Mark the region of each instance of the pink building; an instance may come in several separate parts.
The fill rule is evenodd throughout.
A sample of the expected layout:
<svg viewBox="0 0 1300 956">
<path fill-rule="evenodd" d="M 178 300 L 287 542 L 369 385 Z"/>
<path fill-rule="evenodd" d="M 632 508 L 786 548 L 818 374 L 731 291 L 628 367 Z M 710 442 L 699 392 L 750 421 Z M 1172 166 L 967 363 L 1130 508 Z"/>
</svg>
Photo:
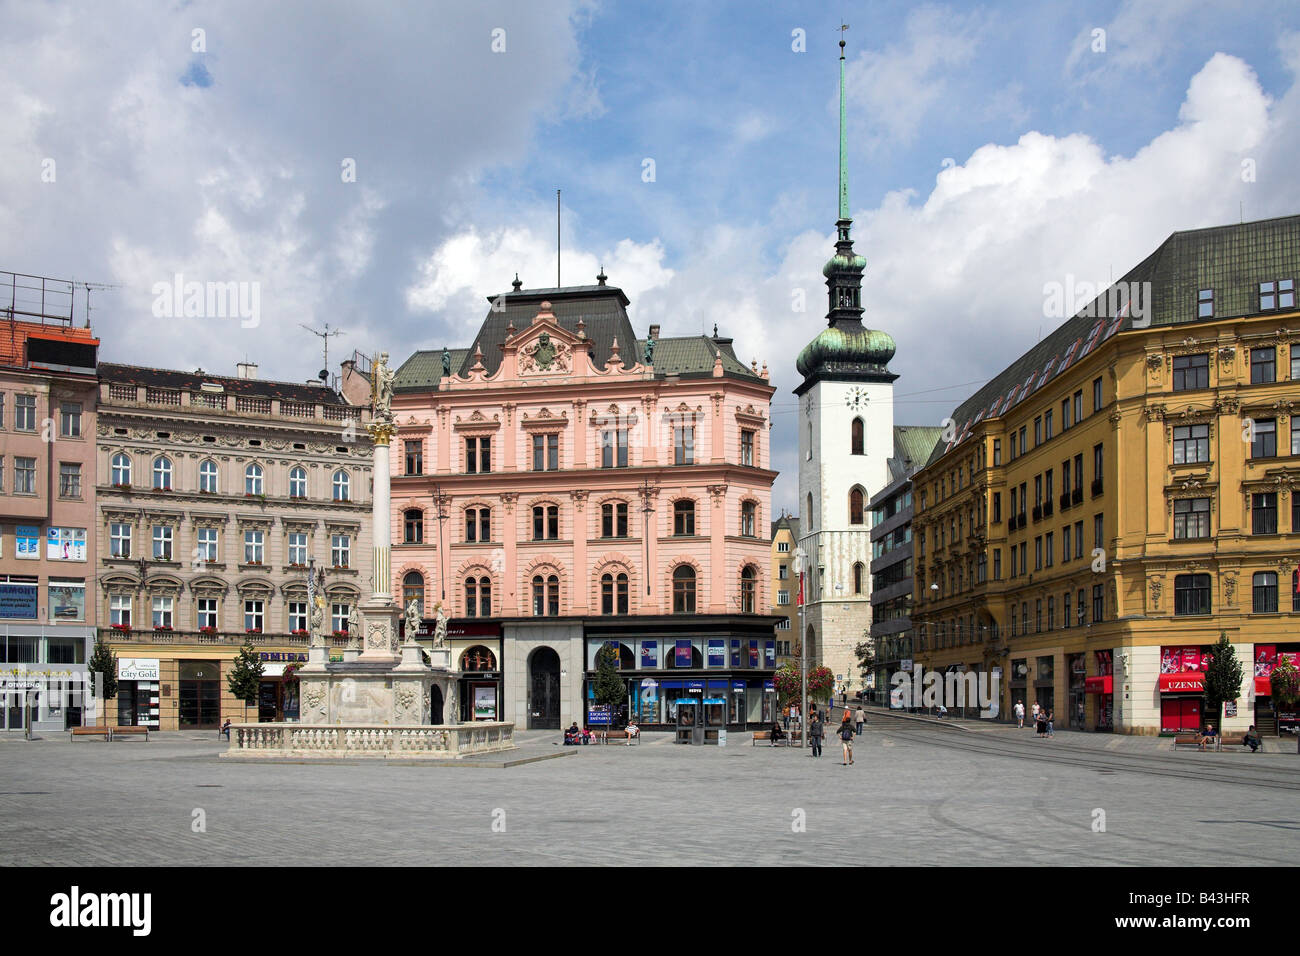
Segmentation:
<svg viewBox="0 0 1300 956">
<path fill-rule="evenodd" d="M 97 340 L 90 329 L 72 325 L 72 285 L 66 282 L 0 272 L 0 659 L 8 672 L 21 665 L 30 677 L 22 681 L 0 678 L 0 731 L 21 731 L 28 721 L 24 702 L 34 705 L 33 729 L 55 732 L 82 723 L 84 710 L 58 691 L 82 680 L 95 635 L 95 465 Z"/>
<path fill-rule="evenodd" d="M 700 335 L 661 339 L 657 325 L 638 340 L 626 313 L 628 298 L 601 275 L 594 286 L 524 291 L 516 278 L 513 291 L 496 297 L 470 349 L 418 351 L 397 370 L 393 408 L 399 431 L 393 443 L 394 593 L 419 602 L 428 620 L 444 607 L 456 664 L 463 673 L 457 705 L 464 719 L 494 717 L 530 727 L 558 727 L 586 717 L 584 703 L 600 646 L 615 641 L 628 685 L 627 712 L 648 725 L 673 722 L 679 700 L 716 701 L 699 709 L 733 727 L 771 720 L 775 618 L 766 614 L 772 472 L 768 444 L 771 388 L 766 369 L 738 361 L 730 339 Z"/>
</svg>

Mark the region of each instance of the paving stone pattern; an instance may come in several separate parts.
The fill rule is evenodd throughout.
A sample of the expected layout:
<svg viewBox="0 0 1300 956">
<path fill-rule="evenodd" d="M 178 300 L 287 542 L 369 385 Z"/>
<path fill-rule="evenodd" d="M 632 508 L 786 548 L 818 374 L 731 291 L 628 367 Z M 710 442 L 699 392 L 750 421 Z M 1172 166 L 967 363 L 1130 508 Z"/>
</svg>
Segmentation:
<svg viewBox="0 0 1300 956">
<path fill-rule="evenodd" d="M 211 734 L 179 732 L 111 743 L 62 737 L 0 742 L 0 865 L 302 865 L 789 864 L 1021 864 L 1120 865 L 1293 864 L 1300 846 L 1300 815 L 1294 790 L 1096 770 L 1085 764 L 1064 765 L 1011 756 L 965 753 L 937 735 L 957 732 L 875 720 L 855 745 L 855 766 L 841 766 L 839 741 L 829 737 L 823 758 L 813 759 L 807 750 L 750 746 L 749 734 L 732 734 L 726 748 L 677 747 L 668 735 L 648 735 L 641 746 L 560 748 L 552 732 L 521 733 L 518 757 L 563 755 L 508 767 L 251 764 L 218 760 L 226 745 Z M 1190 760 L 1218 760 L 1217 767 L 1241 766 L 1241 756 L 1192 754 Z M 1300 757 L 1259 755 L 1282 769 L 1300 768 Z M 1106 833 L 1093 832 L 1094 807 L 1106 812 Z M 195 809 L 206 814 L 206 833 L 191 832 Z M 798 810 L 806 820 L 806 832 L 792 832 Z M 1024 740 L 1026 749 L 1053 741 Z"/>
</svg>

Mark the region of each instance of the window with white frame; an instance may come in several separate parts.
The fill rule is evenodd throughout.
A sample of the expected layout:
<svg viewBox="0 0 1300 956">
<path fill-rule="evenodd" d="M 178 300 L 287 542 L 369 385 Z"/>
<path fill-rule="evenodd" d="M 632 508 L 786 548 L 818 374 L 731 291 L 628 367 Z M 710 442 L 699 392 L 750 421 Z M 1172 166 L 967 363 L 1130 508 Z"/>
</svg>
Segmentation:
<svg viewBox="0 0 1300 956">
<path fill-rule="evenodd" d="M 152 487 L 156 490 L 170 490 L 172 486 L 172 462 L 165 456 L 158 456 L 153 463 L 153 483 Z"/>
<path fill-rule="evenodd" d="M 82 404 L 78 403 L 62 402 L 60 406 L 60 437 L 69 438 L 76 438 L 81 437 Z"/>
<path fill-rule="evenodd" d="M 305 498 L 307 495 L 307 472 L 301 467 L 295 467 L 290 471 L 289 480 L 289 494 L 291 498 Z"/>
<path fill-rule="evenodd" d="M 215 630 L 218 626 L 218 599 L 210 597 L 197 599 L 197 621 L 200 629 L 211 628 Z"/>
<path fill-rule="evenodd" d="M 132 550 L 132 527 L 129 523 L 121 522 L 112 522 L 110 526 L 110 553 L 112 557 L 121 558 L 130 558 Z"/>
<path fill-rule="evenodd" d="M 199 465 L 199 493 L 212 494 L 218 492 L 218 466 L 213 460 L 205 460 Z"/>
<path fill-rule="evenodd" d="M 245 495 L 260 495 L 264 494 L 264 470 L 259 464 L 251 463 L 245 470 Z"/>
<path fill-rule="evenodd" d="M 331 534 L 331 564 L 337 568 L 346 568 L 350 566 L 350 536 L 346 534 Z"/>
<path fill-rule="evenodd" d="M 170 526 L 163 526 L 155 525 L 152 530 L 153 548 L 153 559 L 167 561 L 172 560 L 173 530 Z"/>
<path fill-rule="evenodd" d="M 173 624 L 173 618 L 174 598 L 168 595 L 153 596 L 152 603 L 152 623 L 155 628 L 171 628 Z"/>
<path fill-rule="evenodd" d="M 290 632 L 308 631 L 308 602 L 304 601 L 288 601 L 289 626 Z"/>
<path fill-rule="evenodd" d="M 340 632 L 346 630 L 351 607 L 350 603 L 342 602 L 332 602 L 331 607 L 331 624 L 333 632 Z"/>
<path fill-rule="evenodd" d="M 196 536 L 198 559 L 207 562 L 216 562 L 218 558 L 218 529 L 204 527 L 197 530 Z"/>
<path fill-rule="evenodd" d="M 132 623 L 132 599 L 130 595 L 115 594 L 110 596 L 110 622 L 112 626 L 129 628 Z"/>
<path fill-rule="evenodd" d="M 36 431 L 36 396 L 20 394 L 15 396 L 15 429 L 21 431 Z"/>
<path fill-rule="evenodd" d="M 260 529 L 249 529 L 244 531 L 244 545 L 245 549 L 244 564 L 263 564 L 265 555 L 264 531 Z"/>
<path fill-rule="evenodd" d="M 265 603 L 263 599 L 257 598 L 250 598 L 244 600 L 244 614 L 245 630 L 249 632 L 260 632 L 263 628 L 265 613 Z"/>
<path fill-rule="evenodd" d="M 132 462 L 130 457 L 122 452 L 112 456 L 111 465 L 111 483 L 115 486 L 128 487 L 131 483 Z"/>
<path fill-rule="evenodd" d="M 308 535 L 303 532 L 289 532 L 288 537 L 288 559 L 290 565 L 299 566 L 305 566 L 308 562 Z"/>
<path fill-rule="evenodd" d="M 333 500 L 337 502 L 345 502 L 350 500 L 350 479 L 347 472 L 340 469 L 334 473 L 332 481 L 333 495 Z"/>
</svg>

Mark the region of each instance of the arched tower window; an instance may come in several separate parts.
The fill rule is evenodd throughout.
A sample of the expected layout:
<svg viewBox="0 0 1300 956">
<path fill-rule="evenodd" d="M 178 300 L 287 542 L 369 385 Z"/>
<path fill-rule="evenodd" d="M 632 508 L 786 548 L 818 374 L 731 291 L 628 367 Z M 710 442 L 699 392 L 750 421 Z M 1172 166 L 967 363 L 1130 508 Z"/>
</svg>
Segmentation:
<svg viewBox="0 0 1300 956">
<path fill-rule="evenodd" d="M 851 454 L 856 455 L 864 455 L 864 427 L 863 420 L 859 417 L 855 417 L 851 426 Z"/>
<path fill-rule="evenodd" d="M 864 493 L 860 488 L 856 487 L 851 490 L 849 503 L 850 513 L 850 524 L 855 525 L 861 525 L 865 523 L 864 510 Z"/>
</svg>

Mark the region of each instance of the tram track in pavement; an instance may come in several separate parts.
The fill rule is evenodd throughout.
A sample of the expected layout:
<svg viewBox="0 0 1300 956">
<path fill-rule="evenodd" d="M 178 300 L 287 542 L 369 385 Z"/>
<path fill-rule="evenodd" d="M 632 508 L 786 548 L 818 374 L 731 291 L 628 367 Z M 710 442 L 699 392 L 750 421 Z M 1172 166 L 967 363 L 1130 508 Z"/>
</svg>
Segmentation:
<svg viewBox="0 0 1300 956">
<path fill-rule="evenodd" d="M 942 727 L 908 726 L 901 720 L 885 728 L 877 723 L 873 732 L 970 754 L 982 754 L 1058 764 L 1103 772 L 1126 772 L 1281 790 L 1300 790 L 1300 768 L 1238 764 L 1231 771 L 1203 764 L 1176 764 L 1176 755 L 1155 753 L 1127 754 L 1042 741 L 1042 748 L 1026 748 L 1016 743 L 989 739 L 980 732 L 959 733 Z M 1227 760 L 1238 760 L 1239 756 L 1228 755 Z"/>
</svg>

